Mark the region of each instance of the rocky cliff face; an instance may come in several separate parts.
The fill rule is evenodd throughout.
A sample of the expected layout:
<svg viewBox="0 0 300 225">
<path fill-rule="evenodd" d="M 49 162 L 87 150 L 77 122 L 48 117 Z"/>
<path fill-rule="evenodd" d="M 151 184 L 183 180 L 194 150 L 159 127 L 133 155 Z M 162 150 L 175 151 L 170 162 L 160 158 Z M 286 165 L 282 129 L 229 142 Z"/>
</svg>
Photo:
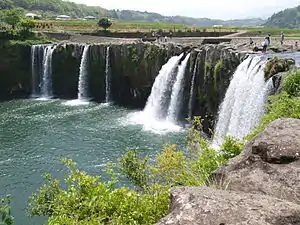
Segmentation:
<svg viewBox="0 0 300 225">
<path fill-rule="evenodd" d="M 207 225 L 215 224 L 220 225 L 238 225 L 242 224 L 261 225 L 300 225 L 300 219 L 300 120 L 294 119 L 278 119 L 270 124 L 266 129 L 249 142 L 242 153 L 215 171 L 210 178 L 211 180 L 218 189 L 207 187 L 188 187 L 174 188 L 171 192 L 171 202 L 170 213 L 157 224 L 182 225 L 196 224 Z"/>
<path fill-rule="evenodd" d="M 217 116 L 219 107 L 225 95 L 230 82 L 231 77 L 245 55 L 237 53 L 237 51 L 228 46 L 220 44 L 221 45 L 205 45 L 198 47 L 200 48 L 193 49 L 189 67 L 188 76 L 186 76 L 185 90 L 186 104 L 190 94 L 192 76 L 195 68 L 195 63 L 197 63 L 196 70 L 196 77 L 194 86 L 195 96 L 194 106 L 192 111 L 192 115 L 200 115 L 204 120 L 203 125 L 207 133 L 209 128 L 213 128 L 213 124 Z M 187 117 L 187 105 L 185 105 L 184 109 L 183 115 Z"/>
<path fill-rule="evenodd" d="M 31 46 L 28 45 L 10 44 L 7 42 L 2 42 L 0 45 L 0 100 L 4 100 L 10 98 L 14 98 L 25 97 L 30 94 L 31 84 L 31 62 L 30 58 Z"/>
<path fill-rule="evenodd" d="M 225 45 L 181 46 L 174 44 L 129 43 L 124 44 L 96 44 L 90 45 L 88 53 L 88 63 L 87 67 L 88 75 L 88 90 L 89 96 L 93 101 L 102 102 L 105 100 L 105 90 L 107 49 L 109 46 L 109 68 L 111 75 L 111 98 L 114 103 L 130 107 L 139 108 L 143 108 L 150 94 L 153 83 L 161 68 L 171 56 L 191 52 L 191 56 L 185 73 L 184 98 L 183 106 L 181 114 L 183 121 L 188 115 L 190 94 L 192 89 L 191 84 L 194 83 L 193 90 L 192 115 L 199 115 L 205 118 L 204 126 L 207 130 L 212 127 L 214 119 L 217 115 L 218 108 L 229 84 L 230 78 L 241 61 L 242 56 L 237 51 Z M 30 95 L 31 87 L 31 65 L 30 46 L 16 45 L 14 46 L 6 46 L 4 50 L 0 53 L 3 62 L 0 67 L 0 71 L 2 75 L 1 82 L 1 96 L 6 98 L 11 97 L 15 97 L 15 93 L 22 93 L 22 96 L 27 97 Z M 62 43 L 57 45 L 53 53 L 52 62 L 52 85 L 54 97 L 69 99 L 77 98 L 79 71 L 81 58 L 84 46 L 76 43 Z"/>
</svg>

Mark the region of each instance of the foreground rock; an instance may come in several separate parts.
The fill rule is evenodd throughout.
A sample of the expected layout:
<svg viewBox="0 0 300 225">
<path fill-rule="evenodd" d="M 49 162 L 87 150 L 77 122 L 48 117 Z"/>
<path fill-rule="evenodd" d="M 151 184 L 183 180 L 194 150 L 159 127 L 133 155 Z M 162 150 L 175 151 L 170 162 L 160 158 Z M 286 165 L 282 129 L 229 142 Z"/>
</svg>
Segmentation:
<svg viewBox="0 0 300 225">
<path fill-rule="evenodd" d="M 267 128 L 253 139 L 246 147 L 242 154 L 232 160 L 227 164 L 215 171 L 212 177 L 218 182 L 224 185 L 228 185 L 229 190 L 239 191 L 249 193 L 256 193 L 268 195 L 300 204 L 300 120 L 295 119 L 278 119 L 270 124 Z"/>
<path fill-rule="evenodd" d="M 171 201 L 170 214 L 160 221 L 157 225 L 211 225 L 240 225 L 244 224 L 259 225 L 292 225 L 300 224 L 300 207 L 299 205 L 263 195 L 241 193 L 230 191 L 218 190 L 206 187 L 182 187 L 173 189 L 171 193 Z"/>
</svg>

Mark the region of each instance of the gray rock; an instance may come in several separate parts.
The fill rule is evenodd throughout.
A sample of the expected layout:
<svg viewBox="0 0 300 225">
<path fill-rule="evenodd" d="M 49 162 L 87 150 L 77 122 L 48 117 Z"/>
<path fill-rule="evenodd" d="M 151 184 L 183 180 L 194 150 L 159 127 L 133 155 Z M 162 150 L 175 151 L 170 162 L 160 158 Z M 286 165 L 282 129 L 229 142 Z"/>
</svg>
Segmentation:
<svg viewBox="0 0 300 225">
<path fill-rule="evenodd" d="M 263 195 L 243 193 L 231 191 L 218 190 L 207 187 L 183 187 L 179 188 L 176 188 L 171 191 L 171 202 L 170 213 L 156 225 L 242 225 L 246 224 L 255 225 L 300 225 L 300 206 L 296 204 L 267 196 Z"/>
<path fill-rule="evenodd" d="M 278 119 L 270 124 L 266 129 L 259 134 L 250 142 L 239 156 L 231 160 L 226 164 L 215 171 L 211 177 L 215 181 L 221 185 L 227 185 L 229 190 L 239 191 L 249 193 L 256 193 L 268 195 L 300 204 L 300 120 L 294 119 Z"/>
</svg>

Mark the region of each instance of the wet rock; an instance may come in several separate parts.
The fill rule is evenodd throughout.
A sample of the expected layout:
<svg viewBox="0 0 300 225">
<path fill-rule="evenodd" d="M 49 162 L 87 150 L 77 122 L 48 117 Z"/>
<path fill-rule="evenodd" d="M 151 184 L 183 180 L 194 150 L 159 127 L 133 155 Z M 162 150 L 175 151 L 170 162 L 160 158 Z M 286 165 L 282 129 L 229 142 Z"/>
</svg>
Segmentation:
<svg viewBox="0 0 300 225">
<path fill-rule="evenodd" d="M 253 194 L 230 191 L 219 190 L 207 187 L 183 187 L 179 188 L 176 188 L 171 191 L 171 204 L 169 214 L 159 222 L 156 225 L 190 225 L 194 224 L 209 225 L 241 225 L 245 224 L 258 225 L 300 225 L 300 205 L 264 195 Z"/>
<path fill-rule="evenodd" d="M 229 190 L 239 191 L 247 193 L 257 193 L 272 196 L 281 199 L 300 204 L 300 120 L 294 119 L 278 119 L 270 124 L 266 129 L 259 134 L 248 144 L 240 155 L 230 161 L 226 164 L 215 171 L 210 178 L 221 185 L 226 185 Z"/>
<path fill-rule="evenodd" d="M 267 80 L 277 74 L 281 72 L 284 72 L 289 71 L 292 66 L 295 65 L 295 60 L 291 58 L 286 59 L 282 59 L 274 58 L 268 61 L 265 67 L 264 74 L 265 72 L 265 79 Z"/>
</svg>

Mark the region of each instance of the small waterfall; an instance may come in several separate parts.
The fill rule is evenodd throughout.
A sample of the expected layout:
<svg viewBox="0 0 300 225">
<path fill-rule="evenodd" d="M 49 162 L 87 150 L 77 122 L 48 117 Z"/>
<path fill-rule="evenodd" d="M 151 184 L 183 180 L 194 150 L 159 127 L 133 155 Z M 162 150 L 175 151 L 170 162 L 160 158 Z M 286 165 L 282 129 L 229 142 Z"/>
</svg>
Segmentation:
<svg viewBox="0 0 300 225">
<path fill-rule="evenodd" d="M 37 85 L 36 72 L 37 74 L 36 67 L 36 63 L 37 53 L 38 45 L 32 45 L 31 48 L 31 65 L 32 81 L 32 85 L 31 83 L 32 88 L 31 95 L 33 96 L 37 96 L 38 92 L 37 89 Z"/>
<path fill-rule="evenodd" d="M 48 46 L 46 46 L 44 50 L 43 61 L 43 71 L 41 87 L 41 94 L 42 98 L 51 98 L 52 96 L 52 56 L 55 49 L 56 48 L 52 45 Z"/>
<path fill-rule="evenodd" d="M 182 65 L 178 70 L 178 66 L 183 55 L 183 53 L 179 56 L 174 56 L 164 65 L 162 67 L 157 77 L 156 78 L 152 88 L 151 93 L 147 101 L 145 108 L 142 112 L 134 113 L 129 118 L 130 123 L 143 125 L 143 129 L 149 131 L 160 134 L 171 132 L 178 132 L 182 130 L 182 128 L 171 121 L 166 121 L 167 113 L 171 99 L 172 90 L 174 83 L 175 77 L 180 68 L 181 72 L 179 73 L 185 73 Z M 177 99 L 180 100 L 180 90 L 177 95 Z M 173 104 L 177 104 L 176 103 L 173 96 Z M 179 75 L 184 77 L 184 74 Z M 186 64 L 185 62 L 181 65 Z"/>
<path fill-rule="evenodd" d="M 191 83 L 190 95 L 188 107 L 188 114 L 189 118 L 192 118 L 193 112 L 194 98 L 195 92 L 194 88 L 195 90 L 195 84 L 197 72 L 198 62 L 198 57 L 197 55 L 193 71 L 193 75 Z"/>
<path fill-rule="evenodd" d="M 39 97 L 41 94 L 41 88 L 43 84 L 44 67 L 45 59 L 44 61 L 45 49 L 50 45 L 32 45 L 31 48 L 31 72 L 32 76 L 31 85 L 31 96 L 34 97 Z"/>
<path fill-rule="evenodd" d="M 168 90 L 172 84 L 174 72 L 177 68 L 181 58 L 182 58 L 183 54 L 179 55 L 181 56 L 174 56 L 171 58 L 169 60 L 162 68 L 159 73 L 159 74 L 156 78 L 152 88 L 151 93 L 147 101 L 146 106 L 143 113 L 149 117 L 154 118 L 158 120 L 162 119 L 165 117 L 164 112 L 168 109 L 168 105 L 164 104 L 167 101 L 166 98 L 170 98 L 167 93 L 168 93 Z"/>
<path fill-rule="evenodd" d="M 240 64 L 235 73 L 220 108 L 219 116 L 215 131 L 215 136 L 212 144 L 219 145 L 222 143 L 225 136 L 233 136 L 241 139 L 250 133 L 253 128 L 258 124 L 260 118 L 264 112 L 264 105 L 266 102 L 267 97 L 273 87 L 272 82 L 265 82 L 264 75 L 264 71 L 265 59 L 256 55 L 255 57 L 250 57 Z"/>
<path fill-rule="evenodd" d="M 81 60 L 79 77 L 78 88 L 78 100 L 86 100 L 88 96 L 88 82 L 87 78 L 88 73 L 87 68 L 88 59 L 89 45 L 85 45 L 84 48 Z"/>
<path fill-rule="evenodd" d="M 169 106 L 167 120 L 172 122 L 176 122 L 178 118 L 179 112 L 180 114 L 182 100 L 183 94 L 183 89 L 184 77 L 187 64 L 190 57 L 190 53 L 189 53 L 182 62 L 179 67 L 175 83 L 174 83 L 172 92 L 170 104 Z"/>
<path fill-rule="evenodd" d="M 111 78 L 110 61 L 110 47 L 107 47 L 106 52 L 106 71 L 105 69 L 106 78 L 105 83 L 106 81 L 106 96 L 105 103 L 109 103 L 111 100 Z"/>
</svg>

